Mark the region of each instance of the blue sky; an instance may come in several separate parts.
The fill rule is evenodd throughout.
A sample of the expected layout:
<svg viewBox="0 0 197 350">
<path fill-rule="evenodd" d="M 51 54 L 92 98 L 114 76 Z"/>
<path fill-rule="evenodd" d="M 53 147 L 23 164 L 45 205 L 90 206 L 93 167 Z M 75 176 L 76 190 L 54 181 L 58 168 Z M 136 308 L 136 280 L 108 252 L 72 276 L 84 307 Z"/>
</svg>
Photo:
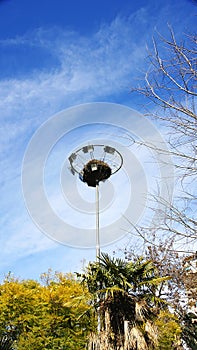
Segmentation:
<svg viewBox="0 0 197 350">
<path fill-rule="evenodd" d="M 183 32 L 192 32 L 195 28 L 196 19 L 194 15 L 195 7 L 192 1 L 123 1 L 119 0 L 109 1 L 75 0 L 71 1 L 55 0 L 30 1 L 20 0 L 0 1 L 0 88 L 1 130 L 0 147 L 1 173 L 0 177 L 1 189 L 1 226 L 0 240 L 1 246 L 0 271 L 1 279 L 9 271 L 22 278 L 38 278 L 40 274 L 50 268 L 63 271 L 75 271 L 81 268 L 83 259 L 94 259 L 96 250 L 75 248 L 60 244 L 49 238 L 36 227 L 26 209 L 21 186 L 21 172 L 23 159 L 29 142 L 36 131 L 53 116 L 63 110 L 82 104 L 97 102 L 114 103 L 142 112 L 143 100 L 129 93 L 130 87 L 136 79 L 141 78 L 147 67 L 145 59 L 147 55 L 146 46 L 151 46 L 151 38 L 158 30 L 163 36 L 168 35 L 167 24 L 173 25 L 177 38 L 181 38 Z M 67 216 L 63 216 L 64 205 L 57 189 L 57 179 L 60 173 L 53 168 L 61 169 L 65 161 L 62 154 L 67 155 L 74 148 L 89 140 L 92 132 L 97 133 L 95 139 L 114 139 L 112 128 L 104 138 L 102 129 L 83 127 L 70 137 L 65 137 L 50 156 L 46 168 L 46 189 L 48 197 L 56 211 L 67 220 Z M 79 195 L 93 204 L 94 196 L 93 192 L 75 180 L 78 193 L 74 193 L 79 201 Z M 119 178 L 115 178 L 113 185 L 115 195 L 110 216 L 121 215 L 122 211 L 117 212 L 120 188 Z M 146 153 L 135 150 L 136 169 L 145 169 L 147 175 L 152 173 L 144 159 Z M 125 246 L 125 240 L 110 245 L 107 249 L 111 252 Z M 126 194 L 131 170 L 126 169 L 121 178 L 125 181 Z M 75 212 L 70 214 L 78 229 L 80 220 Z M 122 190 L 121 207 L 125 205 L 125 194 Z M 87 116 L 86 124 L 91 124 L 91 118 Z M 68 123 L 72 128 L 72 118 Z M 148 176 L 145 182 L 150 183 Z M 67 186 L 64 190 L 69 192 Z"/>
</svg>

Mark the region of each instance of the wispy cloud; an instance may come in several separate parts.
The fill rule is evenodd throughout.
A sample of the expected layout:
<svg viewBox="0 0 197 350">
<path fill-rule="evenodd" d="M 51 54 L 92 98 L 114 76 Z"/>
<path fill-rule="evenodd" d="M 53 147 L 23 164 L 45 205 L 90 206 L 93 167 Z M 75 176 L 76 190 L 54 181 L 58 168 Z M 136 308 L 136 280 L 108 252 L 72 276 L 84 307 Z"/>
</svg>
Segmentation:
<svg viewBox="0 0 197 350">
<path fill-rule="evenodd" d="M 130 23 L 125 23 L 125 21 L 118 19 L 109 27 L 105 26 L 100 32 L 89 38 L 85 38 L 70 34 L 60 32 L 54 28 L 57 35 L 57 39 L 49 39 L 50 35 L 54 31 L 48 31 L 40 29 L 34 33 L 35 50 L 42 46 L 56 57 L 59 64 L 46 72 L 41 65 L 41 70 L 37 69 L 29 72 L 29 76 L 18 79 L 11 79 L 2 81 L 0 85 L 0 92 L 2 97 L 1 104 L 1 108 L 6 109 L 6 116 L 23 108 L 23 117 L 28 114 L 35 115 L 35 110 L 41 111 L 45 110 L 45 114 L 42 118 L 46 118 L 47 113 L 53 113 L 61 104 L 65 105 L 97 98 L 119 93 L 122 89 L 127 90 L 132 71 L 134 71 L 136 63 L 139 65 L 139 60 L 143 58 L 145 50 L 144 43 L 133 41 L 132 34 L 132 28 L 129 27 Z M 14 45 L 24 45 L 28 47 L 32 43 L 31 38 L 27 37 L 26 40 L 17 38 Z M 13 42 L 9 40 L 7 43 L 13 45 Z M 21 114 L 17 116 L 21 120 Z"/>
<path fill-rule="evenodd" d="M 75 35 L 77 33 L 63 32 L 58 29 L 46 30 L 42 29 L 29 33 L 25 37 L 8 40 L 0 44 L 12 46 L 33 46 L 35 50 L 42 48 L 55 56 L 58 62 L 57 66 L 51 67 L 47 71 L 41 67 L 31 71 L 20 78 L 1 79 L 0 83 L 1 133 L 1 139 L 2 183 L 1 191 L 2 195 L 1 208 L 5 219 L 2 227 L 1 244 L 4 248 L 3 261 L 9 262 L 26 255 L 46 249 L 51 249 L 55 244 L 40 233 L 31 222 L 25 210 L 20 188 L 20 172 L 23 155 L 29 139 L 38 126 L 51 115 L 63 108 L 75 104 L 104 98 L 125 89 L 129 81 L 130 63 L 131 58 L 137 60 L 138 55 L 142 56 L 143 47 L 128 48 L 128 41 L 132 31 L 124 22 L 118 19 L 110 27 L 106 26 L 90 38 L 85 38 Z"/>
<path fill-rule="evenodd" d="M 70 32 L 66 33 L 54 28 L 50 30 L 39 29 L 33 33 L 29 34 L 25 37 L 6 40 L 3 44 L 28 47 L 32 45 L 35 47 L 35 51 L 41 47 L 57 58 L 58 64 L 52 68 L 50 66 L 47 72 L 43 67 L 31 70 L 31 63 L 35 58 L 29 59 L 30 67 L 30 71 L 19 78 L 11 78 L 0 80 L 0 102 L 2 126 L 1 146 L 7 146 L 11 143 L 22 138 L 26 134 L 33 132 L 41 122 L 61 109 L 74 104 L 101 99 L 105 100 L 112 95 L 116 96 L 123 91 L 127 93 L 132 75 L 143 60 L 145 49 L 144 43 L 134 40 L 132 34 L 133 28 L 130 22 L 117 18 L 110 26 L 104 25 L 100 31 L 89 38 L 80 37 Z"/>
</svg>

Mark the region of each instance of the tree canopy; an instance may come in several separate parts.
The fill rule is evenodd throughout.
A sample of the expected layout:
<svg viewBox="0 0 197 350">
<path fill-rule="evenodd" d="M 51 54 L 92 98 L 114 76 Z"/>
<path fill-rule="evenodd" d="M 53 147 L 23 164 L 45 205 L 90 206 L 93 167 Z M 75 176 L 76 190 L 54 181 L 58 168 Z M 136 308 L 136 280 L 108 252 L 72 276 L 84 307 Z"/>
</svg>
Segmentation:
<svg viewBox="0 0 197 350">
<path fill-rule="evenodd" d="M 59 273 L 53 274 L 50 272 L 42 275 L 42 283 L 31 280 L 19 280 L 10 276 L 5 279 L 4 283 L 0 285 L 0 333 L 4 335 L 7 339 L 12 340 L 17 346 L 17 350 L 24 349 L 28 350 L 55 349 L 83 349 L 85 345 L 89 331 L 93 329 L 94 323 L 91 317 L 91 311 L 88 304 L 89 296 L 88 292 L 73 275 L 66 275 Z"/>
</svg>

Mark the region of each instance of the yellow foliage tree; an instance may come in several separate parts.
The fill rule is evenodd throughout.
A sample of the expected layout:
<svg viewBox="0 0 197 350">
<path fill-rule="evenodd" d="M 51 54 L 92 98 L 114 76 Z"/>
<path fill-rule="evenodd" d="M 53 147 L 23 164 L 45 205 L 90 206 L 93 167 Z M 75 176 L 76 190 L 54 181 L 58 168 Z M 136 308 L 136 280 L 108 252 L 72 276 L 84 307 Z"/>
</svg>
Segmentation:
<svg viewBox="0 0 197 350">
<path fill-rule="evenodd" d="M 53 274 L 50 270 L 48 273 L 42 275 L 41 279 L 41 283 L 33 280 L 25 280 L 21 281 L 9 275 L 0 286 L 0 333 L 14 341 L 17 346 L 17 350 L 63 349 L 77 350 L 85 348 L 86 340 L 89 333 L 92 329 L 94 323 L 91 317 L 91 309 L 88 303 L 89 297 L 89 293 L 72 274 L 66 275 L 59 273 Z"/>
<path fill-rule="evenodd" d="M 178 321 L 178 318 L 167 310 L 162 310 L 158 316 L 158 317 L 155 322 L 156 328 L 157 326 L 158 336 L 158 345 L 159 343 L 157 350 L 179 350 L 183 349 L 181 340 L 181 336 L 182 330 L 180 325 Z"/>
</svg>

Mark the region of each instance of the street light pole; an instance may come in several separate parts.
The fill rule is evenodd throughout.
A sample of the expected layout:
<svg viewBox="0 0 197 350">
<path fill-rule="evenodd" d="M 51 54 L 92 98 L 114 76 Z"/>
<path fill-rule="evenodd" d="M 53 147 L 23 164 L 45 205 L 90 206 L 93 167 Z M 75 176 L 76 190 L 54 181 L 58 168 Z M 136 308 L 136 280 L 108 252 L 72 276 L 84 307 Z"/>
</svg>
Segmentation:
<svg viewBox="0 0 197 350">
<path fill-rule="evenodd" d="M 109 146 L 101 145 L 89 145 L 82 147 L 73 153 L 69 156 L 70 168 L 72 174 L 77 173 L 81 181 L 85 183 L 91 187 L 95 187 L 95 194 L 96 234 L 96 260 L 97 264 L 100 264 L 100 234 L 99 230 L 100 226 L 99 219 L 99 182 L 107 180 L 110 176 L 118 171 L 122 167 L 123 161 L 121 154 L 114 148 Z M 98 294 L 97 298 L 98 326 L 98 334 L 101 330 L 101 320 L 100 301 L 100 297 Z M 102 286 L 102 281 L 98 281 L 98 290 L 100 290 Z"/>
<path fill-rule="evenodd" d="M 99 226 L 99 183 L 97 180 L 95 188 L 96 194 L 96 262 L 99 263 L 100 253 L 100 243 Z M 100 310 L 100 306 L 98 306 L 97 312 L 97 318 L 98 322 L 97 327 L 98 334 L 100 333 L 101 329 L 101 321 Z M 98 294 L 97 301 L 98 305 L 100 304 L 100 299 Z M 101 281 L 97 283 L 99 288 L 100 290 Z"/>
<path fill-rule="evenodd" d="M 100 253 L 100 240 L 99 223 L 99 183 L 96 183 L 96 190 L 95 188 L 96 192 L 96 259 L 97 263 L 99 261 Z"/>
<path fill-rule="evenodd" d="M 76 151 L 71 154 L 68 158 L 70 165 L 70 170 L 73 175 L 77 173 L 81 181 L 85 183 L 91 187 L 95 187 L 95 197 L 96 205 L 95 209 L 96 213 L 96 262 L 99 262 L 100 254 L 100 245 L 99 212 L 99 183 L 108 179 L 111 175 L 116 173 L 122 166 L 123 162 L 123 159 L 120 153 L 115 148 L 105 145 L 95 144 L 97 145 L 87 145 L 80 148 Z"/>
</svg>

